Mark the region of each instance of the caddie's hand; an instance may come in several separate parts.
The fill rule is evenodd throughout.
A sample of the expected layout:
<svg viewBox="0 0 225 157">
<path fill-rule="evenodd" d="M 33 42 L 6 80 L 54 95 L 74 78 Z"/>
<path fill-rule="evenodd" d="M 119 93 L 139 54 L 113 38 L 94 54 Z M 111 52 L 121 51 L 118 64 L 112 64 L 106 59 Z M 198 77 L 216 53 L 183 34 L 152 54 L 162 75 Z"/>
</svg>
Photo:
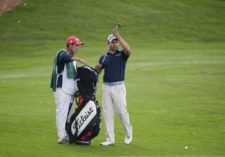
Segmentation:
<svg viewBox="0 0 225 157">
<path fill-rule="evenodd" d="M 87 65 L 87 62 L 85 60 L 81 59 L 79 59 L 79 62 L 82 64 Z"/>
</svg>

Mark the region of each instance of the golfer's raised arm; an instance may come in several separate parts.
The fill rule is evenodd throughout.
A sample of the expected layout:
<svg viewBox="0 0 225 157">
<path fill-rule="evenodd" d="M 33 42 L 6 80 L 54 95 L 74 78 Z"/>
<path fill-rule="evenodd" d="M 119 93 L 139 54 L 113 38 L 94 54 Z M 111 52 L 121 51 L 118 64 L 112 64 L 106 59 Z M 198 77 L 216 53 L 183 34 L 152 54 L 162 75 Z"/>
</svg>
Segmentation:
<svg viewBox="0 0 225 157">
<path fill-rule="evenodd" d="M 121 35 L 120 37 L 118 30 L 116 29 L 113 30 L 113 34 L 116 38 L 117 37 L 118 40 L 124 51 L 125 55 L 130 56 L 131 52 L 131 50 L 128 44 L 122 37 Z"/>
</svg>

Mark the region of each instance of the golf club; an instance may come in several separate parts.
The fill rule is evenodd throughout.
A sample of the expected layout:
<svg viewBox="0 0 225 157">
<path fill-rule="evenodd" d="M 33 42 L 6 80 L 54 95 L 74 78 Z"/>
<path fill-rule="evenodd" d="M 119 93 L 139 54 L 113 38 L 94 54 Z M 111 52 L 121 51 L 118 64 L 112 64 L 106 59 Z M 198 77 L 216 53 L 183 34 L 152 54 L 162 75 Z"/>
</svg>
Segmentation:
<svg viewBox="0 0 225 157">
<path fill-rule="evenodd" d="M 118 23 L 115 27 L 116 30 L 120 28 L 121 26 L 122 28 L 122 24 Z"/>
</svg>

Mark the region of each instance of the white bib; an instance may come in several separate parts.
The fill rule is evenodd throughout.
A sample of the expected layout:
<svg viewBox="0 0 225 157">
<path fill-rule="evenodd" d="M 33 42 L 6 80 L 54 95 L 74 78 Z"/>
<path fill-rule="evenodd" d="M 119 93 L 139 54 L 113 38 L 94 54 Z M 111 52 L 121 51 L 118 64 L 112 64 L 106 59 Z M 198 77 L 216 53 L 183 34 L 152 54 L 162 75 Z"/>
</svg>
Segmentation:
<svg viewBox="0 0 225 157">
<path fill-rule="evenodd" d="M 70 95 L 74 95 L 74 94 L 78 89 L 77 84 L 77 80 L 71 79 L 67 77 L 67 70 L 66 66 L 67 66 L 65 63 L 64 69 L 62 73 L 63 79 L 62 84 L 62 88 L 64 92 Z M 73 61 L 74 68 L 77 73 L 76 62 L 77 61 Z"/>
</svg>

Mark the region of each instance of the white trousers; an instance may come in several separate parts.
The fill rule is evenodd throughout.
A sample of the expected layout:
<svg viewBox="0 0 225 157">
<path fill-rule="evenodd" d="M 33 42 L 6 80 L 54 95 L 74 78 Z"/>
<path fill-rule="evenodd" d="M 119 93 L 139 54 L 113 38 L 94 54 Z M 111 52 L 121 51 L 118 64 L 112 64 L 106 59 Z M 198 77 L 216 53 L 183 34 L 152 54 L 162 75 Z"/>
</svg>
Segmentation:
<svg viewBox="0 0 225 157">
<path fill-rule="evenodd" d="M 59 142 L 64 139 L 68 139 L 68 137 L 67 133 L 65 129 L 65 125 L 67 120 L 67 116 L 69 108 L 70 103 L 74 101 L 74 96 L 67 94 L 61 89 L 63 88 L 57 88 L 55 92 L 54 93 L 56 108 L 56 124 L 57 130 L 58 142 Z M 71 117 L 74 112 L 74 107 L 73 104 L 69 114 L 68 119 Z"/>
<path fill-rule="evenodd" d="M 114 125 L 114 111 L 118 115 L 122 123 L 125 130 L 126 136 L 132 136 L 132 127 L 130 123 L 129 115 L 127 111 L 126 96 L 126 89 L 124 84 L 112 86 L 104 84 L 103 85 L 103 109 L 105 124 L 106 141 L 115 142 Z"/>
</svg>

